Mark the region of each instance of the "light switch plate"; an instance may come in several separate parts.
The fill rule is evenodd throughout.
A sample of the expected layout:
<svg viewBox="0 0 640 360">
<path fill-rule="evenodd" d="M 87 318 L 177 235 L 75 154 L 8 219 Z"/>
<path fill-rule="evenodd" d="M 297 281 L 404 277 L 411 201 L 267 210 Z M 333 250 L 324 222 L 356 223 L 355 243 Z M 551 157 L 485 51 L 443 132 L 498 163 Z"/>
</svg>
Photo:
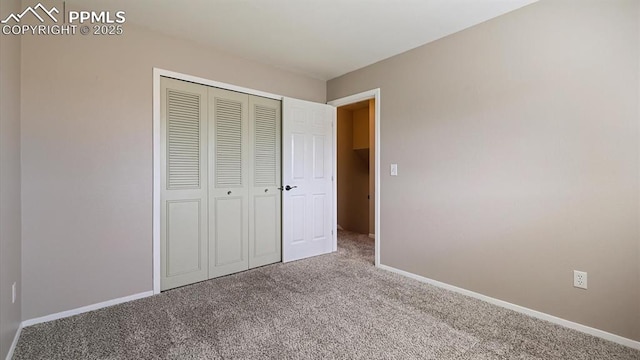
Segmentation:
<svg viewBox="0 0 640 360">
<path fill-rule="evenodd" d="M 390 175 L 392 176 L 396 176 L 398 175 L 397 164 L 391 164 L 390 169 Z"/>
</svg>

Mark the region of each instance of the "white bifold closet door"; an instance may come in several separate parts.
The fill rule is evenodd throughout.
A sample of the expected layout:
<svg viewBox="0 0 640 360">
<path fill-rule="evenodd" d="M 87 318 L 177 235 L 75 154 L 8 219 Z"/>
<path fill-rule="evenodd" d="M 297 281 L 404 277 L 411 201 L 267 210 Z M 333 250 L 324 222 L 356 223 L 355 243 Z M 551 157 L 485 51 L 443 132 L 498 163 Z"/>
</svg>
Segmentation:
<svg viewBox="0 0 640 360">
<path fill-rule="evenodd" d="M 208 174 L 207 134 L 208 122 L 208 92 L 206 87 L 171 79 L 162 78 L 161 85 L 161 224 L 161 289 L 164 290 L 208 279 Z"/>
<path fill-rule="evenodd" d="M 161 187 L 161 289 L 164 290 L 281 261 L 281 194 L 278 188 L 281 182 L 281 101 L 170 79 L 162 78 L 161 131 L 162 172 Z"/>
<path fill-rule="evenodd" d="M 248 269 L 248 192 L 249 188 L 248 173 L 248 95 L 209 87 L 209 145 L 210 164 L 209 203 L 209 278 L 217 277 Z"/>
<path fill-rule="evenodd" d="M 281 210 L 282 194 L 279 188 L 281 184 L 281 101 L 254 96 L 249 96 L 250 117 L 249 130 L 252 152 L 250 158 L 250 177 L 251 185 L 249 191 L 249 267 L 252 268 L 282 261 L 282 229 Z"/>
</svg>

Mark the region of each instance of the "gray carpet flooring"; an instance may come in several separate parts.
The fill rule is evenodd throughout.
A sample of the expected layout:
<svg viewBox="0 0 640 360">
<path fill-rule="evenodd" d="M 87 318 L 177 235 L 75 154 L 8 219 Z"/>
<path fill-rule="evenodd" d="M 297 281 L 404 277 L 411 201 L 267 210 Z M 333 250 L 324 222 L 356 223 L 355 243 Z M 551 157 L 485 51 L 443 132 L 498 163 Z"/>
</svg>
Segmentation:
<svg viewBox="0 0 640 360">
<path fill-rule="evenodd" d="M 341 231 L 338 252 L 291 263 L 272 265 L 166 292 L 159 295 L 23 329 L 14 355 L 14 359 L 266 359 L 635 359 L 640 359 L 640 352 L 460 295 L 377 269 L 373 265 L 373 242 L 365 236 Z"/>
</svg>

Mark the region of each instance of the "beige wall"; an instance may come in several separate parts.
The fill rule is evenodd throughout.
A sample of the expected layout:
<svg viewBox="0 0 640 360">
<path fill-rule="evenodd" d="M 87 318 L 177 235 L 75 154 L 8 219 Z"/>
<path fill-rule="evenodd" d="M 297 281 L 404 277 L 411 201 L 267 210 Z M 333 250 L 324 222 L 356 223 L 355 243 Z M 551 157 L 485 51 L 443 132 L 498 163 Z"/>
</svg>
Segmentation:
<svg viewBox="0 0 640 360">
<path fill-rule="evenodd" d="M 381 173 L 381 263 L 640 341 L 639 206 L 639 155 L 638 0 L 602 1 L 545 0 L 443 39 L 330 81 L 328 85 L 328 100 L 381 87 L 381 168 L 398 163 L 399 177 L 390 177 L 387 170 Z M 573 269 L 589 272 L 589 289 L 585 291 L 571 287 Z"/>
<path fill-rule="evenodd" d="M 163 36 L 126 24 L 124 36 L 103 37 L 25 36 L 22 45 L 22 101 L 23 249 L 24 289 L 23 318 L 28 319 L 151 290 L 152 286 L 152 68 L 156 67 L 255 89 L 318 102 L 325 102 L 327 83 L 235 57 L 191 43 Z"/>
<path fill-rule="evenodd" d="M 363 159 L 354 149 L 354 139 L 359 137 L 355 133 L 354 121 L 358 111 L 347 110 L 338 108 L 337 132 L 337 145 L 338 157 L 337 172 L 338 224 L 346 230 L 366 234 L 368 230 L 368 202 L 367 198 L 368 190 L 368 172 L 367 163 Z"/>
<path fill-rule="evenodd" d="M 5 359 L 21 320 L 21 209 L 20 150 L 20 64 L 21 44 L 20 37 L 0 35 L 0 359 Z M 1 0 L 0 5 L 0 18 L 4 19 L 8 14 L 21 11 L 19 0 Z M 17 300 L 13 304 L 11 286 L 15 282 L 17 286 Z"/>
</svg>

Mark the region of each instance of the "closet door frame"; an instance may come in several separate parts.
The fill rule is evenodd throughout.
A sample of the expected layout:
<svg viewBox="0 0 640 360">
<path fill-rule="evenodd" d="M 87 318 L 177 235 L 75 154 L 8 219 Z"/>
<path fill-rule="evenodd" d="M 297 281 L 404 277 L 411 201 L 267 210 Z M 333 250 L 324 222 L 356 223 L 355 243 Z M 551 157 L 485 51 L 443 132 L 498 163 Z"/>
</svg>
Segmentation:
<svg viewBox="0 0 640 360">
<path fill-rule="evenodd" d="M 161 104 L 160 100 L 161 94 L 160 81 L 161 77 L 166 77 L 191 82 L 198 84 L 224 89 L 276 100 L 282 101 L 284 97 L 279 95 L 234 85 L 210 80 L 198 77 L 162 69 L 154 68 L 153 71 L 153 202 L 152 225 L 153 254 L 152 263 L 153 287 L 153 293 L 158 295 L 161 291 L 161 264 L 160 241 L 160 221 L 161 217 L 160 210 L 160 187 L 161 172 L 160 145 L 160 122 Z"/>
</svg>

